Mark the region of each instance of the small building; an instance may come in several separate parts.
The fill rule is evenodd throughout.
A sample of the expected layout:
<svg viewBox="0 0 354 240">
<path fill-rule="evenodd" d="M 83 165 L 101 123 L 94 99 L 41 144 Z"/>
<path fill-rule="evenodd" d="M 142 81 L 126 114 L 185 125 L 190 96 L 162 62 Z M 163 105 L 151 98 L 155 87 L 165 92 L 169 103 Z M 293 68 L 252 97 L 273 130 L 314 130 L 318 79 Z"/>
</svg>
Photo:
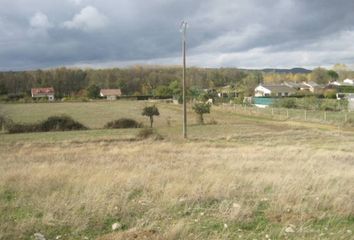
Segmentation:
<svg viewBox="0 0 354 240">
<path fill-rule="evenodd" d="M 55 92 L 53 87 L 48 87 L 46 88 L 32 88 L 31 90 L 31 94 L 32 98 L 46 98 L 50 101 L 54 101 L 55 99 L 54 94 L 55 96 Z"/>
<path fill-rule="evenodd" d="M 239 92 L 234 86 L 230 85 L 225 85 L 227 86 L 221 87 L 216 90 L 217 92 L 218 97 L 222 98 L 227 97 L 231 97 L 235 98 L 238 97 Z"/>
<path fill-rule="evenodd" d="M 350 79 L 345 79 L 344 81 L 343 79 L 343 84 L 348 85 L 354 85 L 354 80 Z"/>
<path fill-rule="evenodd" d="M 331 83 L 330 81 L 328 85 L 331 86 L 341 86 L 342 84 L 340 82 L 336 81 L 331 81 Z"/>
<path fill-rule="evenodd" d="M 309 91 L 313 93 L 317 93 L 324 89 L 324 86 L 323 86 L 311 81 L 307 82 L 303 82 L 304 85 L 307 86 Z"/>
<path fill-rule="evenodd" d="M 122 94 L 121 89 L 101 89 L 100 94 L 101 97 L 106 97 L 107 100 L 115 100 L 120 97 L 122 96 Z"/>
<path fill-rule="evenodd" d="M 290 96 L 296 93 L 296 89 L 290 87 L 285 85 L 279 85 L 281 84 L 277 85 L 259 85 L 259 86 L 255 88 L 255 97 L 272 97 L 270 96 L 277 97 L 285 97 Z"/>
<path fill-rule="evenodd" d="M 290 82 L 283 82 L 283 85 L 296 89 L 298 91 L 306 89 L 309 90 L 309 87 L 303 84 L 304 83 Z"/>
</svg>

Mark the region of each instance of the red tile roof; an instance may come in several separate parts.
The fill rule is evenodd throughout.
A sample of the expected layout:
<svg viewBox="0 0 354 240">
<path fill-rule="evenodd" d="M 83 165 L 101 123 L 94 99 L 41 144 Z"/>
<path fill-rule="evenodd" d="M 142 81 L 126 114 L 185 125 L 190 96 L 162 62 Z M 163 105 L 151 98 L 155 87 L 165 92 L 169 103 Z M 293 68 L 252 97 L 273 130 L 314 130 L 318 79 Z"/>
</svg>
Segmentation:
<svg viewBox="0 0 354 240">
<path fill-rule="evenodd" d="M 50 95 L 54 94 L 54 88 L 50 87 L 48 88 L 32 88 L 31 91 L 32 96 L 39 95 Z"/>
<path fill-rule="evenodd" d="M 121 96 L 122 94 L 121 89 L 101 89 L 100 93 L 102 97 L 103 96 Z"/>
</svg>

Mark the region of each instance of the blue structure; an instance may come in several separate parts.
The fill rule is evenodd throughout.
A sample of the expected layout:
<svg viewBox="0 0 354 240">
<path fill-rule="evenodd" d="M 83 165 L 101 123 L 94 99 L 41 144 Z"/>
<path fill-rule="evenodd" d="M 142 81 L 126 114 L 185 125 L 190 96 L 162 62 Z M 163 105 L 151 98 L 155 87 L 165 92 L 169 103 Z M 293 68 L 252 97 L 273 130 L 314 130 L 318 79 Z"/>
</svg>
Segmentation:
<svg viewBox="0 0 354 240">
<path fill-rule="evenodd" d="M 275 99 L 276 98 L 262 97 L 254 97 L 253 100 L 253 104 L 257 105 L 268 106 L 272 105 Z"/>
</svg>

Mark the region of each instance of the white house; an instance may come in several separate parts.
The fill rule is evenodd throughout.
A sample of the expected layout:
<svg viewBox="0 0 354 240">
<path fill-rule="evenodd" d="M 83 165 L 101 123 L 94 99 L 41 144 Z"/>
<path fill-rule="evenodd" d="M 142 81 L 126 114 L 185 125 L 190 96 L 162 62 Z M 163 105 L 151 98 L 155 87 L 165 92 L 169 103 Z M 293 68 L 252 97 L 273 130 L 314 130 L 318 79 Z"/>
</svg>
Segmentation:
<svg viewBox="0 0 354 240">
<path fill-rule="evenodd" d="M 268 97 L 272 96 L 281 97 L 285 97 L 290 96 L 296 93 L 296 91 L 295 89 L 285 85 L 260 85 L 255 88 L 255 97 Z"/>
<path fill-rule="evenodd" d="M 344 82 L 343 83 L 346 85 L 354 85 L 354 80 L 350 79 L 346 79 L 342 81 Z"/>
<path fill-rule="evenodd" d="M 50 101 L 54 101 L 55 98 L 54 97 L 55 93 L 54 88 L 50 87 L 46 88 L 32 88 L 31 90 L 31 94 L 32 98 L 46 98 Z"/>
<path fill-rule="evenodd" d="M 342 84 L 340 82 L 336 81 L 332 81 L 328 84 L 334 86 L 341 86 Z"/>
<path fill-rule="evenodd" d="M 109 100 L 115 100 L 122 95 L 121 89 L 101 89 L 100 92 L 100 96 L 102 97 L 106 97 L 108 101 Z"/>
</svg>

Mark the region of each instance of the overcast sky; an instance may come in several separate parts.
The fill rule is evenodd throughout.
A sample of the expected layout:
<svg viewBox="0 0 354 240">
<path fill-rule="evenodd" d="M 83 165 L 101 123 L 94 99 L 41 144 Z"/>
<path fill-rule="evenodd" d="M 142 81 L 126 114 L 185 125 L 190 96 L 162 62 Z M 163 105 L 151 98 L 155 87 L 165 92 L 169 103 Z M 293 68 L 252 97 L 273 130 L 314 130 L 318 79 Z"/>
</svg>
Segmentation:
<svg viewBox="0 0 354 240">
<path fill-rule="evenodd" d="M 349 65 L 354 64 L 354 0 L 189 0 L 23 0 L 0 0 L 0 70 L 17 70 L 69 66 L 92 67 L 119 67 L 137 64 L 154 64 L 175 65 L 180 63 L 181 47 L 181 35 L 179 31 L 180 22 L 184 19 L 189 22 L 188 35 L 188 64 L 193 66 L 210 67 L 239 67 L 246 68 L 285 67 L 303 67 L 330 66 L 336 63 L 345 63 Z"/>
</svg>

